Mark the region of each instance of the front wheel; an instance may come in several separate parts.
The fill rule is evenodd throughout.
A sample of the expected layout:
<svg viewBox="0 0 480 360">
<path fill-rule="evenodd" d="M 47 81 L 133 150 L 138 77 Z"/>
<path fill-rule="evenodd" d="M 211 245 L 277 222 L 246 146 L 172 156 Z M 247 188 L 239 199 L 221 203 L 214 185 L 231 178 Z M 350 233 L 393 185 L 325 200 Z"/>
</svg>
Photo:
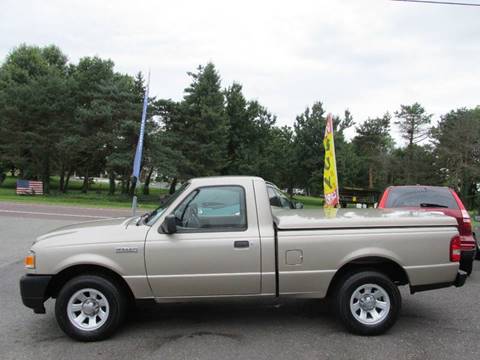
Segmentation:
<svg viewBox="0 0 480 360">
<path fill-rule="evenodd" d="M 93 275 L 82 275 L 69 280 L 61 289 L 56 300 L 55 309 L 55 313 L 57 321 L 61 329 L 68 335 L 76 340 L 85 341 L 95 341 L 104 339 L 110 336 L 119 326 L 124 319 L 128 305 L 126 299 L 119 286 L 109 278 Z"/>
<path fill-rule="evenodd" d="M 387 276 L 375 271 L 362 271 L 362 272 L 350 274 L 343 278 L 337 288 L 335 299 L 335 305 L 339 318 L 348 330 L 353 333 L 361 335 L 376 335 L 381 334 L 388 330 L 396 321 L 401 307 L 401 296 L 397 286 Z"/>
</svg>

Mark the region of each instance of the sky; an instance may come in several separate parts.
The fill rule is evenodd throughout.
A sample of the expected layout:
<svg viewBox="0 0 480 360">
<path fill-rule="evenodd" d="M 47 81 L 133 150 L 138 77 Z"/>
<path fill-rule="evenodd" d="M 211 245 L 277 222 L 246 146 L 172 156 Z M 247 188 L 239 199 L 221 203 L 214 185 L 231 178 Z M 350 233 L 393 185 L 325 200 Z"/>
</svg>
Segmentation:
<svg viewBox="0 0 480 360">
<path fill-rule="evenodd" d="M 472 107 L 480 105 L 480 7 L 434 5 L 380 0 L 295 0 L 190 1 L 50 0 L 0 0 L 0 63 L 15 46 L 23 43 L 42 46 L 52 44 L 58 45 L 73 63 L 83 56 L 97 56 L 113 59 L 118 72 L 133 74 L 151 69 L 151 96 L 179 100 L 190 81 L 187 73 L 210 61 L 214 63 L 222 78 L 222 86 L 227 87 L 234 81 L 242 83 L 247 99 L 257 100 L 277 116 L 279 125 L 293 125 L 296 116 L 317 101 L 322 101 L 326 110 L 340 116 L 349 108 L 357 125 L 369 117 L 376 117 L 399 109 L 400 105 L 420 102 L 437 122 L 442 114 L 459 107 Z"/>
</svg>

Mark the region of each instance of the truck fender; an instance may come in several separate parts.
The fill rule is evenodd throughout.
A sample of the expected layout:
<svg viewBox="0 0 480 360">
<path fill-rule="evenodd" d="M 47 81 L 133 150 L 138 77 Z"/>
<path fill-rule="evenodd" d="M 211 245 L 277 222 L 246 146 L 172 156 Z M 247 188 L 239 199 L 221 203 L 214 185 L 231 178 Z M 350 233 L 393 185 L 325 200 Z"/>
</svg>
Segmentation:
<svg viewBox="0 0 480 360">
<path fill-rule="evenodd" d="M 56 274 L 67 268 L 77 265 L 96 265 L 107 268 L 122 276 L 125 274 L 124 269 L 117 263 L 111 259 L 107 257 L 101 255 L 90 253 L 83 253 L 71 256 L 64 259 L 55 267 L 54 272 Z"/>
<path fill-rule="evenodd" d="M 361 258 L 374 257 L 380 258 L 384 258 L 394 262 L 401 266 L 403 269 L 404 265 L 400 258 L 398 258 L 396 254 L 391 251 L 382 248 L 374 247 L 369 247 L 365 248 L 354 250 L 356 251 L 351 252 L 341 259 L 337 266 L 337 270 L 344 266 L 346 264 Z"/>
</svg>

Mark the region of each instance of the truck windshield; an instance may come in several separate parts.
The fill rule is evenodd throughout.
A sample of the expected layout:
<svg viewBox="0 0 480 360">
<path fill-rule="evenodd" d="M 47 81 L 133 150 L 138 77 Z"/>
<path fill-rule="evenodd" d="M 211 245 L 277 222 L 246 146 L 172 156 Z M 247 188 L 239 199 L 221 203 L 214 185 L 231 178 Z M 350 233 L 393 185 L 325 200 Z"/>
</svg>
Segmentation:
<svg viewBox="0 0 480 360">
<path fill-rule="evenodd" d="M 438 187 L 425 187 L 418 186 L 414 187 L 395 187 L 390 190 L 385 207 L 389 208 L 406 207 L 418 207 L 445 208 L 458 209 L 458 206 L 451 192 L 448 188 Z"/>
<path fill-rule="evenodd" d="M 150 213 L 148 215 L 146 219 L 145 218 L 145 223 L 150 226 L 157 220 L 170 205 L 171 204 L 177 199 L 179 195 L 183 193 L 185 190 L 190 184 L 189 182 L 186 182 L 173 194 L 168 197 L 161 205 Z"/>
</svg>

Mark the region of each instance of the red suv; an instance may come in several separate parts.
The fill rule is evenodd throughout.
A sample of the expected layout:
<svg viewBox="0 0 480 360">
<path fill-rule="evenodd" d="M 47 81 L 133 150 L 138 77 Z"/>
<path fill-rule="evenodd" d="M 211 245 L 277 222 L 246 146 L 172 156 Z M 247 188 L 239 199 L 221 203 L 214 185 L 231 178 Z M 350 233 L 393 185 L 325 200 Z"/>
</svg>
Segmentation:
<svg viewBox="0 0 480 360">
<path fill-rule="evenodd" d="M 461 239 L 461 252 L 460 269 L 470 274 L 472 270 L 473 261 L 475 257 L 476 245 L 475 239 L 472 230 L 472 224 L 470 216 L 455 191 L 447 187 L 429 186 L 415 185 L 417 186 L 390 186 L 384 192 L 377 207 L 382 208 L 402 208 L 426 211 L 432 211 L 441 212 L 445 214 L 456 218 L 458 223 L 458 229 Z"/>
</svg>

